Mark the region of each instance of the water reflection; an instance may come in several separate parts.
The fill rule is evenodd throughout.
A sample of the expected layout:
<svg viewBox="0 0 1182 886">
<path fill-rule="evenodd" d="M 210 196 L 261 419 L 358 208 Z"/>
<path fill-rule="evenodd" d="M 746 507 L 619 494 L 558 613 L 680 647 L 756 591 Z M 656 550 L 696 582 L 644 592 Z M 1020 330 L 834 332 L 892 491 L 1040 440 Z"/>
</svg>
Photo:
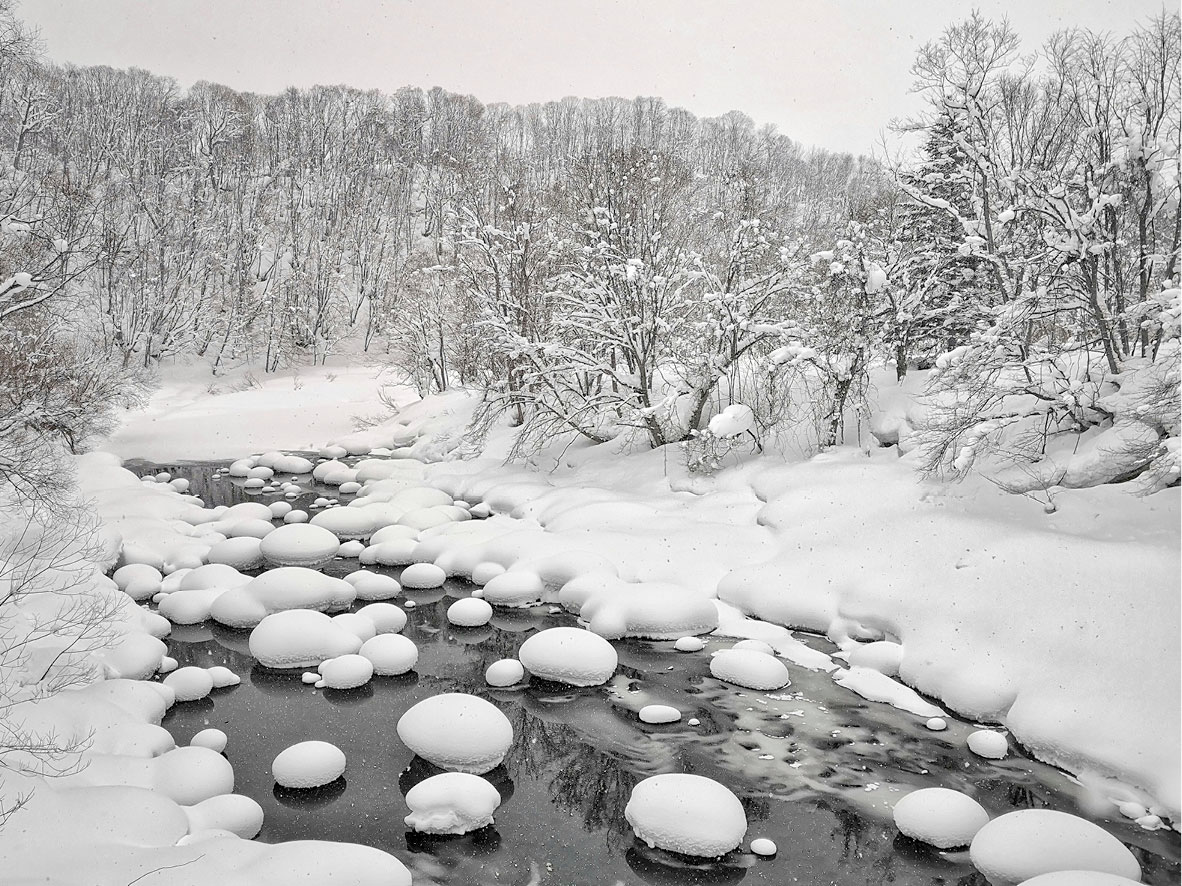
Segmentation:
<svg viewBox="0 0 1182 886">
<path fill-rule="evenodd" d="M 294 809 L 305 810 L 323 809 L 343 796 L 347 787 L 347 780 L 343 776 L 327 784 L 319 787 L 308 789 L 298 789 L 286 788 L 276 784 L 272 793 L 275 799 L 284 806 Z"/>
<path fill-rule="evenodd" d="M 694 862 L 657 849 L 651 849 L 641 841 L 635 840 L 625 853 L 625 859 L 630 869 L 645 883 L 655 886 L 724 886 L 741 882 L 747 875 L 747 868 L 721 862 Z"/>
</svg>

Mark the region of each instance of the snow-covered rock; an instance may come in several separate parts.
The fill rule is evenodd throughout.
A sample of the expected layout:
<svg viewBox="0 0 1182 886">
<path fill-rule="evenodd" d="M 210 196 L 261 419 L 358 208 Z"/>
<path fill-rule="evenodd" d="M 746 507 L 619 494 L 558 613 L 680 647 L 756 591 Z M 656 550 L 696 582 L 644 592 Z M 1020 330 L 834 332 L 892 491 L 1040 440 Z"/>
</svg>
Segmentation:
<svg viewBox="0 0 1182 886">
<path fill-rule="evenodd" d="M 485 673 L 485 680 L 490 686 L 499 687 L 508 687 L 521 682 L 524 678 L 525 671 L 521 662 L 515 659 L 501 659 L 487 666 Z"/>
<path fill-rule="evenodd" d="M 767 838 L 758 838 L 751 841 L 750 848 L 752 853 L 761 856 L 770 856 L 775 855 L 778 850 L 775 842 Z"/>
<path fill-rule="evenodd" d="M 487 624 L 493 615 L 492 607 L 486 600 L 469 597 L 457 601 L 449 606 L 447 610 L 447 620 L 454 625 L 464 627 L 477 627 Z"/>
<path fill-rule="evenodd" d="M 356 636 L 363 642 L 375 636 L 378 631 L 375 623 L 368 617 L 360 613 L 345 612 L 331 617 L 333 622 Z"/>
<path fill-rule="evenodd" d="M 312 524 L 289 524 L 279 527 L 262 539 L 260 550 L 265 560 L 274 566 L 288 566 L 318 569 L 328 564 L 337 555 L 340 545 L 338 538 L 329 530 L 318 525 Z"/>
<path fill-rule="evenodd" d="M 639 719 L 643 722 L 651 724 L 665 724 L 679 721 L 682 713 L 676 708 L 668 705 L 656 704 L 643 706 L 639 712 Z"/>
<path fill-rule="evenodd" d="M 1085 870 L 1115 875 L 1139 882 L 1142 872 L 1136 858 L 1118 839 L 1088 820 L 1066 813 L 1042 809 L 1024 809 L 1002 815 L 980 829 L 970 844 L 970 858 L 974 866 L 995 886 L 1012 886 L 1039 875 L 1059 871 Z"/>
<path fill-rule="evenodd" d="M 519 648 L 518 657 L 522 665 L 532 674 L 543 679 L 579 686 L 599 685 L 609 680 L 618 665 L 618 655 L 610 643 L 598 635 L 582 629 L 569 627 L 556 627 L 540 631 L 527 638 Z"/>
<path fill-rule="evenodd" d="M 680 652 L 696 652 L 705 648 L 706 642 L 699 637 L 695 636 L 684 636 L 678 638 L 674 645 L 675 649 Z"/>
<path fill-rule="evenodd" d="M 513 740 L 512 726 L 506 716 L 492 704 L 478 697 L 462 693 L 445 693 L 421 701 L 404 713 L 397 723 L 397 734 L 407 747 L 424 759 L 442 768 L 479 775 L 489 771 L 502 762 Z M 396 637 L 401 635 L 382 635 Z"/>
<path fill-rule="evenodd" d="M 346 758 L 343 752 L 333 744 L 316 739 L 293 744 L 276 756 L 272 764 L 272 773 L 276 783 L 283 787 L 293 789 L 308 789 L 322 786 L 333 782 L 343 774 L 346 768 Z"/>
<path fill-rule="evenodd" d="M 385 602 L 377 602 L 365 605 L 358 610 L 356 615 L 366 618 L 373 623 L 376 633 L 398 633 L 406 626 L 407 617 L 403 610 L 393 604 Z"/>
<path fill-rule="evenodd" d="M 505 607 L 526 607 L 536 605 L 541 602 L 545 589 L 540 577 L 532 572 L 520 571 L 511 571 L 488 575 L 491 570 L 486 567 L 481 574 L 483 582 L 476 581 L 476 571 L 472 572 L 474 583 L 483 585 L 483 598 L 493 605 Z"/>
<path fill-rule="evenodd" d="M 501 795 L 488 781 L 478 775 L 462 772 L 450 772 L 432 776 L 417 784 L 406 793 L 406 802 L 411 811 L 405 818 L 405 823 L 416 831 L 439 834 L 463 834 L 493 824 L 493 815 L 501 802 Z"/>
<path fill-rule="evenodd" d="M 344 580 L 355 586 L 356 600 L 371 601 L 387 600 L 397 596 L 401 591 L 401 585 L 397 580 L 389 576 L 363 570 L 359 570 L 346 576 Z"/>
<path fill-rule="evenodd" d="M 343 690 L 352 689 L 367 684 L 376 671 L 373 663 L 366 657 L 360 654 L 348 654 L 328 659 L 321 663 L 318 668 L 323 686 L 330 689 Z"/>
<path fill-rule="evenodd" d="M 418 647 L 408 638 L 396 633 L 383 633 L 365 641 L 357 652 L 372 664 L 374 674 L 380 676 L 396 676 L 410 671 L 418 661 Z"/>
<path fill-rule="evenodd" d="M 176 702 L 184 702 L 193 701 L 205 698 L 213 688 L 213 679 L 209 672 L 204 668 L 192 666 L 178 668 L 164 678 L 163 683 L 174 691 Z"/>
<path fill-rule="evenodd" d="M 991 730 L 979 730 L 970 734 L 967 739 L 967 745 L 974 754 L 989 759 L 1003 759 L 1009 752 L 1008 742 L 1005 735 L 999 732 Z"/>
<path fill-rule="evenodd" d="M 442 568 L 432 563 L 413 563 L 405 568 L 400 577 L 400 583 L 404 588 L 417 589 L 428 589 L 441 587 L 446 580 L 446 574 Z"/>
<path fill-rule="evenodd" d="M 289 668 L 316 667 L 326 659 L 359 651 L 362 643 L 358 637 L 332 621 L 330 617 L 320 612 L 301 609 L 296 609 L 272 614 L 264 618 L 252 632 L 249 639 L 249 652 L 261 665 L 274 668 Z"/>
<path fill-rule="evenodd" d="M 692 593 L 677 585 L 652 582 L 631 583 L 603 573 L 592 573 L 572 579 L 562 587 L 558 599 L 562 605 L 576 612 L 592 631 L 609 639 L 632 637 L 652 639 L 674 639 L 686 635 L 709 633 L 718 627 L 718 611 L 711 599 Z"/>
<path fill-rule="evenodd" d="M 789 673 L 784 663 L 774 656 L 752 649 L 731 649 L 714 652 L 710 662 L 710 673 L 718 679 L 744 687 L 763 691 L 779 689 L 789 684 Z"/>
<path fill-rule="evenodd" d="M 975 800 L 962 792 L 939 787 L 914 790 L 896 802 L 893 812 L 895 826 L 906 836 L 942 849 L 969 846 L 977 832 L 989 822 L 988 812 Z"/>
<path fill-rule="evenodd" d="M 343 541 L 368 539 L 374 532 L 375 526 L 373 518 L 366 508 L 340 507 L 321 512 L 311 519 L 310 524 L 328 530 Z"/>
<path fill-rule="evenodd" d="M 746 834 L 747 822 L 743 808 L 738 798 L 725 786 L 709 778 L 692 774 L 668 773 L 645 778 L 634 787 L 625 810 L 625 817 L 638 838 L 650 846 L 687 855 L 713 858 L 724 855 L 739 846 Z"/>
<path fill-rule="evenodd" d="M 330 577 L 314 570 L 302 567 L 280 567 L 265 572 L 243 587 L 229 590 L 217 598 L 211 608 L 211 616 L 217 621 L 230 627 L 243 628 L 254 627 L 269 614 L 292 609 L 310 609 L 320 611 L 328 611 L 347 608 L 357 595 L 353 585 L 340 579 Z"/>
<path fill-rule="evenodd" d="M 239 570 L 251 570 L 263 566 L 264 560 L 261 550 L 261 539 L 250 536 L 225 539 L 212 545 L 206 556 L 207 562 L 213 564 L 224 564 Z"/>
<path fill-rule="evenodd" d="M 204 747 L 218 753 L 224 751 L 228 743 L 228 737 L 224 731 L 214 728 L 207 728 L 196 733 L 190 740 L 189 746 Z"/>
</svg>

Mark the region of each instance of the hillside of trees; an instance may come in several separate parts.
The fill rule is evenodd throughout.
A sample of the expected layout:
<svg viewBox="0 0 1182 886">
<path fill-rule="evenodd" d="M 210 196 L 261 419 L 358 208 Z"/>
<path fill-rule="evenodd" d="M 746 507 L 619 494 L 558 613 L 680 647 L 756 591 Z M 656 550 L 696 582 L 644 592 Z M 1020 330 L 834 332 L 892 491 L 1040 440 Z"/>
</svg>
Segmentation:
<svg viewBox="0 0 1182 886">
<path fill-rule="evenodd" d="M 1122 37 L 1067 31 L 1040 48 L 1023 47 L 1008 25 L 971 17 L 922 49 L 911 74 L 928 110 L 906 126 L 919 134 L 917 154 L 899 163 L 809 149 L 737 112 L 706 120 L 654 98 L 569 99 L 530 106 L 483 105 L 469 96 L 409 87 L 392 94 L 327 85 L 268 97 L 201 82 L 188 89 L 145 71 L 47 63 L 8 0 L 0 0 L 0 424 L 17 471 L 22 435 L 57 437 L 74 449 L 107 429 L 115 407 L 136 398 L 159 360 L 197 357 L 218 370 L 247 363 L 272 371 L 345 353 L 367 355 L 425 394 L 465 384 L 485 391 L 485 417 L 519 424 L 523 448 L 562 432 L 601 442 L 627 432 L 654 446 L 687 441 L 710 448 L 707 418 L 732 401 L 753 407 L 760 437 L 787 420 L 810 422 L 818 449 L 844 440 L 849 421 L 864 419 L 871 371 L 926 370 L 927 419 L 915 436 L 930 470 L 955 476 L 996 455 L 1031 466 L 1016 490 L 1140 478 L 1150 491 L 1178 480 L 1179 24 L 1176 14 L 1143 24 Z M 1111 432 L 1105 456 L 1072 468 L 1048 454 L 1095 431 Z"/>
</svg>

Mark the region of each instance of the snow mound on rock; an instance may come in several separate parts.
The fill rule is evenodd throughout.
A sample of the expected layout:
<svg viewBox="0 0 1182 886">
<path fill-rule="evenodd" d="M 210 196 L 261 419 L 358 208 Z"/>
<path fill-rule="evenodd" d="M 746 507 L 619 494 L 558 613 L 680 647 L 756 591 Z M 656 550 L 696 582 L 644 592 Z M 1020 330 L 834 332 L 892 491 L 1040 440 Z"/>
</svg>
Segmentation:
<svg viewBox="0 0 1182 886">
<path fill-rule="evenodd" d="M 343 752 L 333 744 L 316 739 L 293 744 L 276 756 L 272 764 L 272 773 L 276 783 L 282 787 L 294 789 L 308 789 L 322 786 L 334 781 L 344 773 L 346 766 L 346 758 Z"/>
<path fill-rule="evenodd" d="M 489 576 L 483 583 L 483 598 L 493 605 L 505 607 L 527 607 L 539 604 L 545 591 L 544 585 L 539 576 L 531 572 L 518 571 L 503 572 Z M 497 564 L 479 564 L 484 567 L 481 578 L 492 571 L 490 567 Z M 476 578 L 476 569 L 473 573 L 474 583 Z"/>
<path fill-rule="evenodd" d="M 374 518 L 363 508 L 340 507 L 322 512 L 311 519 L 310 525 L 323 528 L 343 540 L 366 540 L 373 534 L 375 527 Z"/>
<path fill-rule="evenodd" d="M 318 525 L 290 523 L 277 528 L 261 540 L 260 551 L 267 562 L 276 566 L 291 566 L 318 569 L 328 564 L 337 555 L 340 545 L 338 538 L 329 530 Z"/>
<path fill-rule="evenodd" d="M 356 688 L 368 683 L 375 672 L 374 664 L 361 654 L 348 654 L 325 660 L 318 668 L 324 688 L 343 690 Z"/>
<path fill-rule="evenodd" d="M 659 704 L 651 704 L 642 707 L 639 713 L 639 719 L 643 722 L 651 724 L 665 724 L 679 721 L 682 715 L 678 709 L 671 706 Z"/>
<path fill-rule="evenodd" d="M 521 663 L 531 674 L 544 679 L 576 686 L 590 686 L 603 684 L 613 675 L 618 663 L 618 655 L 610 643 L 597 634 L 579 628 L 557 627 L 543 630 L 527 638 L 519 648 L 518 657 Z"/>
<path fill-rule="evenodd" d="M 970 734 L 967 739 L 967 745 L 974 754 L 989 759 L 1003 759 L 1009 752 L 1008 742 L 1005 735 L 993 730 L 979 730 Z"/>
<path fill-rule="evenodd" d="M 164 678 L 163 683 L 174 691 L 176 702 L 185 702 L 199 700 L 205 698 L 214 687 L 214 682 L 210 673 L 204 668 L 193 666 L 186 666 L 178 669 L 169 674 Z"/>
<path fill-rule="evenodd" d="M 405 817 L 405 823 L 416 831 L 437 834 L 463 834 L 493 824 L 493 814 L 501 803 L 501 795 L 489 782 L 480 776 L 462 772 L 437 774 L 419 783 L 408 791 L 405 800 L 412 812 Z"/>
<path fill-rule="evenodd" d="M 687 855 L 712 858 L 724 855 L 739 846 L 746 834 L 747 822 L 743 808 L 738 798 L 725 786 L 709 778 L 692 774 L 669 773 L 645 778 L 634 787 L 625 810 L 625 817 L 637 837 L 649 846 Z"/>
<path fill-rule="evenodd" d="M 364 642 L 357 653 L 366 658 L 372 665 L 374 674 L 380 676 L 396 676 L 410 671 L 418 661 L 418 650 L 416 645 L 408 638 L 396 633 L 382 633 Z"/>
<path fill-rule="evenodd" d="M 457 601 L 449 606 L 446 613 L 448 621 L 454 625 L 464 627 L 478 627 L 487 624 L 491 618 L 493 613 L 492 606 L 483 599 L 469 597 Z"/>
<path fill-rule="evenodd" d="M 373 623 L 376 633 L 399 633 L 406 625 L 407 617 L 403 610 L 394 604 L 383 602 L 366 604 L 357 611 L 356 615 L 369 619 Z"/>
<path fill-rule="evenodd" d="M 446 574 L 442 568 L 432 563 L 415 563 L 406 567 L 400 577 L 400 583 L 404 588 L 417 589 L 428 589 L 441 587 L 446 580 Z"/>
<path fill-rule="evenodd" d="M 217 598 L 211 608 L 211 616 L 217 621 L 230 627 L 245 628 L 256 626 L 269 614 L 292 609 L 308 609 L 322 611 L 347 608 L 353 601 L 357 593 L 351 584 L 304 567 L 280 567 L 264 573 L 241 588 L 231 589 Z"/>
<path fill-rule="evenodd" d="M 366 601 L 388 600 L 398 595 L 401 591 L 401 586 L 398 581 L 389 576 L 363 570 L 359 570 L 346 576 L 344 580 L 355 586 L 356 599 Z"/>
<path fill-rule="evenodd" d="M 915 790 L 900 799 L 893 809 L 894 822 L 899 831 L 906 836 L 942 849 L 968 846 L 979 830 L 989 822 L 988 813 L 976 800 L 958 791 L 938 787 Z"/>
<path fill-rule="evenodd" d="M 329 616 L 317 611 L 298 609 L 276 613 L 265 617 L 251 633 L 248 643 L 251 655 L 262 665 L 273 668 L 292 668 L 317 667 L 327 659 L 359 651 L 362 643 L 358 637 L 334 622 Z"/>
<path fill-rule="evenodd" d="M 689 635 L 709 633 L 718 627 L 718 611 L 712 600 L 676 585 L 652 582 L 628 583 L 608 574 L 597 572 L 575 578 L 562 587 L 558 599 L 563 606 L 575 612 L 596 634 L 611 639 L 630 637 L 653 639 L 674 639 Z"/>
<path fill-rule="evenodd" d="M 491 686 L 503 688 L 517 684 L 523 680 L 525 671 L 521 662 L 515 659 L 501 659 L 489 665 L 485 672 L 485 680 Z"/>
<path fill-rule="evenodd" d="M 714 653 L 710 662 L 710 673 L 718 679 L 754 690 L 768 691 L 781 688 L 789 684 L 789 675 L 786 665 L 776 657 L 760 651 L 751 649 L 728 649 Z"/>
<path fill-rule="evenodd" d="M 238 570 L 250 570 L 263 566 L 264 560 L 261 550 L 261 539 L 249 536 L 224 539 L 211 546 L 205 558 L 207 563 L 228 565 Z"/>
<path fill-rule="evenodd" d="M 1116 875 L 1139 881 L 1142 871 L 1134 856 L 1118 839 L 1088 820 L 1062 812 L 1039 809 L 1025 809 L 1005 814 L 988 823 L 978 831 L 970 846 L 970 858 L 974 866 L 995 886 L 1011 886 L 1039 875 L 1059 871 L 1085 870 Z"/>
<path fill-rule="evenodd" d="M 481 698 L 463 693 L 445 693 L 421 701 L 404 713 L 397 723 L 397 734 L 407 747 L 422 758 L 442 768 L 479 775 L 489 771 L 502 762 L 513 740 L 513 730 L 508 718 L 495 706 Z"/>
</svg>

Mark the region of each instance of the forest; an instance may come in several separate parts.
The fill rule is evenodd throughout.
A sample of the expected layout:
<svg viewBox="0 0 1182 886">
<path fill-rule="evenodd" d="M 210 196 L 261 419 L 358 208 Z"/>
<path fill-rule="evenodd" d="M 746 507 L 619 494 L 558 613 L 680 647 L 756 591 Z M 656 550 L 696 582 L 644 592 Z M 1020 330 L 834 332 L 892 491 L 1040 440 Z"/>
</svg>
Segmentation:
<svg viewBox="0 0 1182 886">
<path fill-rule="evenodd" d="M 146 390 L 153 366 L 181 355 L 201 357 L 215 369 L 251 362 L 267 371 L 363 352 L 424 394 L 463 384 L 486 390 L 489 410 L 523 426 L 522 446 L 559 430 L 599 442 L 627 431 L 653 447 L 702 437 L 709 415 L 737 399 L 753 406 L 762 437 L 786 421 L 809 422 L 816 450 L 839 442 L 864 412 L 871 368 L 927 369 L 931 411 L 921 437 L 929 470 L 956 476 L 993 451 L 1036 464 L 1058 440 L 1116 426 L 1120 438 L 1105 466 L 1068 478 L 1067 486 L 1141 477 L 1149 490 L 1178 481 L 1178 18 L 1167 14 L 1119 38 L 1073 29 L 1031 50 L 1008 25 L 973 15 L 922 49 L 911 72 L 927 111 L 898 125 L 916 146 L 902 159 L 811 150 L 737 112 L 705 120 L 652 98 L 561 101 L 524 107 L 484 106 L 471 97 L 407 86 L 392 95 L 334 85 L 255 96 L 203 81 L 186 90 L 148 71 L 52 65 L 7 2 L 0 10 L 0 346 L 5 428 L 48 434 L 75 450 L 108 427 L 112 410 Z M 698 439 L 703 463 L 716 447 Z"/>
</svg>

